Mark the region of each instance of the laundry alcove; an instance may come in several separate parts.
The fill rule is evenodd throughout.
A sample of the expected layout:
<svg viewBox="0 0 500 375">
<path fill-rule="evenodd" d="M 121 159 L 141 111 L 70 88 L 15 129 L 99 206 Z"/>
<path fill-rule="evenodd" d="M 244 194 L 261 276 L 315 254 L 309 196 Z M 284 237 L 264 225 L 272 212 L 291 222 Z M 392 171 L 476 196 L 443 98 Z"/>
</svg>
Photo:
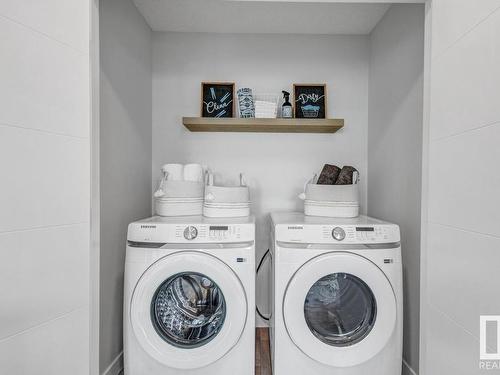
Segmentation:
<svg viewBox="0 0 500 375">
<path fill-rule="evenodd" d="M 306 181 L 326 163 L 355 166 L 361 174 L 361 209 L 363 213 L 401 225 L 405 289 L 404 352 L 406 374 L 418 370 L 419 332 L 420 239 L 424 73 L 424 4 L 406 4 L 342 2 L 183 0 L 100 0 L 99 16 L 100 64 L 100 148 L 100 373 L 112 374 L 121 367 L 122 340 L 123 270 L 127 223 L 152 215 L 152 193 L 158 183 L 161 165 L 167 162 L 198 162 L 211 167 L 220 183 L 236 181 L 240 172 L 245 174 L 251 190 L 252 209 L 257 221 L 256 248 L 259 260 L 269 246 L 269 213 L 273 211 L 302 210 L 298 196 Z M 196 118 L 200 116 L 200 83 L 207 81 L 234 81 L 237 88 L 250 87 L 260 93 L 278 93 L 291 90 L 293 83 L 325 83 L 327 87 L 328 118 L 344 120 L 335 133 L 191 132 L 183 124 L 183 117 Z M 257 281 L 257 301 L 263 313 L 268 313 L 269 285 L 265 263 Z M 263 327 L 267 324 L 260 319 L 257 324 Z"/>
</svg>

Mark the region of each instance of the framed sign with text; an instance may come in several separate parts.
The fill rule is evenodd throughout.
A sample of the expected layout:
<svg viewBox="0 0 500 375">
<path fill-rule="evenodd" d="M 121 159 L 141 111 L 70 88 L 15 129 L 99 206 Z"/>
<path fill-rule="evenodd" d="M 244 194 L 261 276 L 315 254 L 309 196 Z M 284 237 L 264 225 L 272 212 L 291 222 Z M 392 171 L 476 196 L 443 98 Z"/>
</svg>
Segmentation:
<svg viewBox="0 0 500 375">
<path fill-rule="evenodd" d="M 223 117 L 234 117 L 235 109 L 235 102 L 234 98 L 235 94 L 235 84 L 232 82 L 201 82 L 201 117 L 214 117 L 218 118 Z"/>
<path fill-rule="evenodd" d="M 327 115 L 327 104 L 326 84 L 293 84 L 294 104 L 294 110 L 295 118 L 320 119 L 325 119 Z"/>
</svg>

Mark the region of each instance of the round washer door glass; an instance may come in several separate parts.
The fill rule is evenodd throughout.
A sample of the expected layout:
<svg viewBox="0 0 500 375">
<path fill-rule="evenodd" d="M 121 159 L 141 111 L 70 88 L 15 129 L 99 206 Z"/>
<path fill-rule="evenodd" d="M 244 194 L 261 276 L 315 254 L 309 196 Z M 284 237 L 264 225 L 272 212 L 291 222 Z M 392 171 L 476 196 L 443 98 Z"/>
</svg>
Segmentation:
<svg viewBox="0 0 500 375">
<path fill-rule="evenodd" d="M 220 259 L 208 253 L 186 250 L 167 255 L 150 265 L 136 283 L 130 302 L 130 321 L 135 339 L 145 352 L 164 366 L 182 370 L 190 370 L 205 367 L 217 361 L 234 348 L 241 338 L 247 322 L 249 308 L 245 289 L 235 271 Z"/>
<path fill-rule="evenodd" d="M 313 334 L 320 340 L 328 345 L 340 347 L 353 345 L 361 341 L 369 334 L 375 323 L 377 311 L 376 299 L 368 285 L 359 278 L 351 274 L 345 273 L 335 273 L 324 276 L 314 283 L 307 293 L 304 305 L 304 312 L 306 323 Z"/>
<path fill-rule="evenodd" d="M 207 276 L 196 272 L 183 272 L 171 276 L 158 287 L 151 303 L 151 317 L 154 327 L 163 340 L 175 346 L 188 349 L 201 346 L 212 340 L 219 332 L 223 326 L 226 314 L 226 304 L 223 293 L 217 284 Z"/>
</svg>

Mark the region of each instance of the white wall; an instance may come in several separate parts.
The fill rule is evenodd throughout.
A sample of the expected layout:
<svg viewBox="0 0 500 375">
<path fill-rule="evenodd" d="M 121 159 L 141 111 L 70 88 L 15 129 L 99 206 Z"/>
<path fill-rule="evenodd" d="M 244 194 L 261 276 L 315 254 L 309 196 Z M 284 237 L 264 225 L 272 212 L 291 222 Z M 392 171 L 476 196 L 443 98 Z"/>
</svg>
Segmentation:
<svg viewBox="0 0 500 375">
<path fill-rule="evenodd" d="M 404 374 L 409 373 L 409 367 L 418 373 L 419 347 L 420 252 L 421 190 L 422 130 L 423 118 L 424 22 L 424 7 L 420 5 L 392 5 L 384 17 L 372 32 L 370 39 L 371 44 L 369 100 L 368 155 L 368 214 L 401 225 L 404 281 L 404 357 L 405 361 Z"/>
<path fill-rule="evenodd" d="M 24 0 L 5 0 L 0 3 L 0 47 L 2 54 L 0 61 L 0 163 L 2 185 L 0 199 L 0 367 L 2 374 L 89 374 L 89 233 L 90 187 L 89 16 L 90 2 L 81 0 L 44 2 Z"/>
<path fill-rule="evenodd" d="M 268 215 L 271 211 L 302 209 L 297 196 L 301 191 L 305 180 L 321 169 L 324 163 L 347 164 L 354 165 L 360 170 L 362 179 L 362 204 L 364 209 L 366 202 L 367 150 L 368 66 L 369 52 L 367 36 L 240 35 L 227 34 L 155 33 L 153 37 L 153 183 L 157 182 L 161 165 L 168 162 L 201 162 L 208 165 L 218 173 L 217 183 L 235 182 L 239 172 L 244 172 L 248 178 L 253 202 L 252 209 L 257 218 L 257 252 L 259 259 L 268 247 Z M 202 81 L 235 81 L 238 87 L 252 87 L 255 92 L 281 92 L 282 88 L 290 90 L 294 82 L 324 82 L 328 84 L 328 116 L 345 119 L 345 128 L 334 134 L 190 133 L 181 123 L 182 116 L 200 116 L 200 85 Z M 258 293 L 258 303 L 267 305 L 266 286 L 264 281 Z"/>
<path fill-rule="evenodd" d="M 500 176 L 496 173 L 500 156 L 500 94 L 500 0 L 477 1 L 453 0 L 434 0 L 432 7 L 432 44 L 428 168 L 428 205 L 426 249 L 421 263 L 426 275 L 422 288 L 422 346 L 421 373 L 426 375 L 443 374 L 469 375 L 485 373 L 479 367 L 479 315 L 500 314 L 500 301 L 498 297 L 500 253 L 500 196 Z"/>
<path fill-rule="evenodd" d="M 100 186 L 101 190 L 100 293 L 100 373 L 112 374 L 121 368 L 122 336 L 123 277 L 126 238 L 128 223 L 151 215 L 151 115 L 152 98 L 151 30 L 137 10 L 131 0 L 100 0 L 100 41 L 101 77 L 100 106 L 101 110 L 100 125 Z"/>
</svg>

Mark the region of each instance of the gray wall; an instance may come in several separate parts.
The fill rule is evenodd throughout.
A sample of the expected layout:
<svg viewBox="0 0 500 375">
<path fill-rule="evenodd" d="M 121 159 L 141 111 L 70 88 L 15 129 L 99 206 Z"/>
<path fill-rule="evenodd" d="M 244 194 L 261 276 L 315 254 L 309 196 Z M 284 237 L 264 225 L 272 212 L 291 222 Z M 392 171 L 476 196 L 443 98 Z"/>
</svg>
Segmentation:
<svg viewBox="0 0 500 375">
<path fill-rule="evenodd" d="M 449 374 L 460 375 L 472 375 L 499 372 L 480 369 L 479 341 L 480 337 L 479 327 L 480 315 L 500 315 L 500 301 L 498 297 L 500 253 L 500 176 L 497 172 L 500 153 L 500 1 L 434 0 L 432 6 L 432 49 L 428 141 L 428 170 L 426 231 L 422 264 L 425 277 L 422 286 L 422 350 L 421 373 L 427 375 Z M 496 336 L 490 331 L 488 343 L 491 354 L 499 351 L 493 340 Z"/>
<path fill-rule="evenodd" d="M 356 166 L 363 176 L 361 201 L 364 209 L 366 204 L 368 81 L 368 67 L 369 53 L 368 36 L 268 35 L 253 35 L 189 33 L 155 33 L 153 38 L 153 178 L 156 185 L 162 163 L 171 162 L 202 162 L 217 171 L 216 182 L 235 181 L 240 171 L 246 174 L 251 190 L 253 204 L 252 209 L 257 219 L 257 255 L 261 257 L 269 245 L 268 213 L 277 210 L 302 210 L 302 204 L 297 197 L 306 181 L 327 162 L 341 165 L 348 164 Z M 345 128 L 334 134 L 191 133 L 181 123 L 182 116 L 200 116 L 200 82 L 217 81 L 236 81 L 237 87 L 252 87 L 256 93 L 280 93 L 282 89 L 290 89 L 294 82 L 324 82 L 328 84 L 328 116 L 345 118 Z M 257 288 L 257 299 L 264 312 L 268 312 L 266 270 L 264 266 Z M 301 53 L 297 54 L 298 45 Z"/>
<path fill-rule="evenodd" d="M 408 366 L 418 373 L 419 347 L 419 301 L 420 265 L 421 179 L 423 105 L 424 26 L 424 7 L 420 5 L 393 5 L 373 31 L 371 35 L 368 146 L 368 214 L 400 225 L 402 237 L 404 284 L 404 344 L 405 374 L 409 371 Z"/>
<path fill-rule="evenodd" d="M 2 0 L 0 4 L 0 166 L 1 174 L 0 216 L 0 373 L 30 375 L 42 374 L 61 375 L 87 375 L 89 370 L 89 287 L 90 159 L 89 23 L 90 2 L 86 0 L 58 1 L 28 1 Z"/>
<path fill-rule="evenodd" d="M 151 31 L 131 0 L 100 0 L 100 43 L 101 73 L 100 106 L 101 110 L 100 125 L 100 161 L 101 214 L 100 275 L 101 280 L 100 295 L 100 368 L 101 374 L 122 352 L 122 331 L 123 273 L 127 226 L 130 221 L 149 216 L 151 212 L 151 102 L 152 89 L 151 38 Z"/>
</svg>

